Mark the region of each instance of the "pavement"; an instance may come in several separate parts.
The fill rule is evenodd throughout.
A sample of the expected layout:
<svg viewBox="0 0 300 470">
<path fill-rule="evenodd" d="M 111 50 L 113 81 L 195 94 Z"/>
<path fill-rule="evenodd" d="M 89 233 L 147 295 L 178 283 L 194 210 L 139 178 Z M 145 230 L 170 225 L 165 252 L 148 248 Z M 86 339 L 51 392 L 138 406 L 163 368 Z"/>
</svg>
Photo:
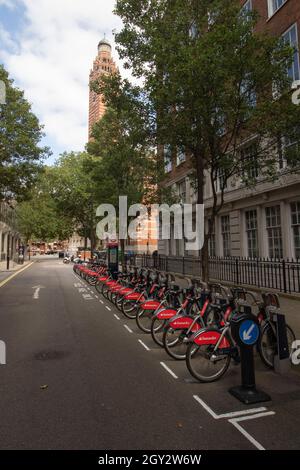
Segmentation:
<svg viewBox="0 0 300 470">
<path fill-rule="evenodd" d="M 250 406 L 243 405 L 227 392 L 229 388 L 240 384 L 240 368 L 232 365 L 222 380 L 209 384 L 200 384 L 192 380 L 184 362 L 169 360 L 164 351 L 154 345 L 150 337 L 139 330 L 134 321 L 127 319 L 109 303 L 72 273 L 72 265 L 64 265 L 61 260 L 48 258 L 38 260 L 0 288 L 0 339 L 6 343 L 6 365 L 0 365 L 0 412 L 1 418 L 0 449 L 95 449 L 100 450 L 155 449 L 159 450 L 256 449 L 300 449 L 300 376 L 291 372 L 283 377 L 268 370 L 257 360 L 256 385 L 271 395 L 272 401 Z"/>
<path fill-rule="evenodd" d="M 10 264 L 9 270 L 7 270 L 7 266 L 6 262 L 0 262 L 0 283 L 11 276 L 11 275 L 16 273 L 16 272 L 21 270 L 26 266 L 32 262 L 32 261 L 27 260 L 22 264 L 15 263 L 11 261 Z"/>
</svg>

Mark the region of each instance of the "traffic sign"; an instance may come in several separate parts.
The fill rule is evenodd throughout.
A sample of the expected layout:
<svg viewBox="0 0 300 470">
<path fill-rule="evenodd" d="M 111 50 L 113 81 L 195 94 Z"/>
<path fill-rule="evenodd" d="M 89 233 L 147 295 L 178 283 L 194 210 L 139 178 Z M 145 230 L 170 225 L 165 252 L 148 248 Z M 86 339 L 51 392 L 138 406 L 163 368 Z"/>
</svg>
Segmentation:
<svg viewBox="0 0 300 470">
<path fill-rule="evenodd" d="M 250 320 L 246 320 L 241 323 L 241 324 L 239 328 L 239 335 L 242 342 L 247 345 L 254 345 L 257 341 L 259 337 L 259 328 L 257 324 L 254 321 Z"/>
</svg>

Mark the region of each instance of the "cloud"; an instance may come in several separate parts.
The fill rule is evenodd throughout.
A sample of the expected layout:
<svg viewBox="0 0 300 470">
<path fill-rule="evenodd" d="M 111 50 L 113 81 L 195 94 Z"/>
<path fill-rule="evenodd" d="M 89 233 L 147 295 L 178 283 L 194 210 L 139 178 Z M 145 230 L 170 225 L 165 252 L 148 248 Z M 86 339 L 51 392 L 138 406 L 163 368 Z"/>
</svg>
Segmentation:
<svg viewBox="0 0 300 470">
<path fill-rule="evenodd" d="M 13 0 L 0 0 L 0 6 L 4 6 L 8 8 L 13 9 L 15 8 L 15 2 L 14 4 Z"/>
<path fill-rule="evenodd" d="M 18 85 L 25 90 L 26 96 L 33 105 L 33 109 L 45 126 L 48 141 L 52 142 L 55 149 L 61 151 L 82 150 L 87 140 L 88 124 L 88 86 L 89 72 L 97 52 L 97 44 L 104 34 L 113 42 L 112 30 L 121 26 L 120 19 L 113 15 L 114 0 L 18 0 L 14 2 L 7 0 L 0 0 L 0 5 L 11 6 L 21 5 L 24 16 L 23 21 L 24 27 L 15 36 L 17 44 L 13 44 L 11 34 L 0 27 L 1 52 L 4 58 L 7 69 Z"/>
</svg>

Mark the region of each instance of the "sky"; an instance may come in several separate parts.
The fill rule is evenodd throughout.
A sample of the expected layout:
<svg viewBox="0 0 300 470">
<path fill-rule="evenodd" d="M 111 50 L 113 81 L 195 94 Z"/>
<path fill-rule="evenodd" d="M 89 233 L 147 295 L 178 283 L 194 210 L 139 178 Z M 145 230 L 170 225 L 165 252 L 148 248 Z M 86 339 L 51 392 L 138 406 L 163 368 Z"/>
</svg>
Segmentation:
<svg viewBox="0 0 300 470">
<path fill-rule="evenodd" d="M 63 151 L 82 151 L 87 141 L 88 129 L 88 89 L 89 73 L 96 55 L 98 42 L 106 35 L 113 46 L 113 54 L 122 74 L 127 76 L 129 71 L 125 72 L 114 48 L 113 31 L 121 29 L 121 20 L 113 14 L 115 0 L 0 0 L 0 60 L 17 86 L 25 91 L 25 95 L 32 105 L 32 109 L 44 126 L 45 137 L 43 143 L 51 148 L 53 155 L 47 163 L 52 163 Z"/>
</svg>

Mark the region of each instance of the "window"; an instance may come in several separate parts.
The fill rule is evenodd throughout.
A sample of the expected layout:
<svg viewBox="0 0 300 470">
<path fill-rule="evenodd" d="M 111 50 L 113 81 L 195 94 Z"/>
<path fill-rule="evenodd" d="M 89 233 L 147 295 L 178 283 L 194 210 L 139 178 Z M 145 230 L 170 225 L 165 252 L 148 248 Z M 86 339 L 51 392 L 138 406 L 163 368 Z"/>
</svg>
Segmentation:
<svg viewBox="0 0 300 470">
<path fill-rule="evenodd" d="M 245 4 L 243 5 L 241 11 L 243 12 L 241 13 L 246 13 L 250 11 L 252 11 L 252 0 L 247 0 Z"/>
<path fill-rule="evenodd" d="M 225 171 L 223 168 L 219 168 L 217 172 L 217 176 L 216 189 L 217 192 L 220 192 L 226 189 L 227 189 L 227 176 Z"/>
<path fill-rule="evenodd" d="M 290 45 L 294 47 L 294 57 L 293 62 L 288 70 L 288 75 L 293 81 L 293 82 L 300 79 L 299 59 L 298 42 L 297 28 L 297 24 L 294 24 L 293 26 L 282 35 L 283 40 Z"/>
<path fill-rule="evenodd" d="M 241 96 L 245 101 L 245 102 L 249 107 L 253 108 L 255 107 L 257 103 L 257 99 L 256 92 L 253 85 L 250 74 L 246 74 L 248 75 L 242 80 L 241 85 Z"/>
<path fill-rule="evenodd" d="M 244 147 L 241 151 L 241 161 L 243 176 L 247 178 L 248 179 L 254 179 L 258 177 L 258 173 L 257 154 L 257 149 L 256 144 L 251 144 L 250 146 Z"/>
<path fill-rule="evenodd" d="M 186 161 L 186 156 L 184 147 L 180 146 L 182 147 L 177 147 L 177 166 Z"/>
<path fill-rule="evenodd" d="M 281 216 L 280 205 L 270 207 L 266 208 L 266 225 L 268 242 L 269 252 L 269 258 L 283 258 L 282 230 L 281 232 Z"/>
<path fill-rule="evenodd" d="M 296 128 L 298 129 L 293 129 L 290 136 L 286 136 L 284 139 L 284 154 L 285 166 L 291 166 L 295 165 L 299 161 L 300 145 L 299 138 L 300 140 L 300 128 Z"/>
<path fill-rule="evenodd" d="M 230 223 L 230 217 L 231 216 L 227 215 L 221 217 L 221 228 L 222 232 L 223 250 L 223 257 L 227 257 L 231 256 L 231 244 Z"/>
<path fill-rule="evenodd" d="M 172 149 L 170 145 L 165 145 L 164 148 L 164 164 L 165 172 L 168 173 L 172 171 Z"/>
<path fill-rule="evenodd" d="M 269 17 L 273 15 L 287 0 L 268 0 Z"/>
<path fill-rule="evenodd" d="M 180 200 L 180 202 L 184 204 L 186 201 L 186 181 L 185 179 L 181 181 L 177 184 L 177 189 Z"/>
<path fill-rule="evenodd" d="M 291 218 L 292 228 L 294 243 L 294 253 L 296 258 L 300 258 L 300 201 L 295 202 L 291 203 Z"/>
<path fill-rule="evenodd" d="M 190 27 L 189 32 L 189 34 L 190 38 L 194 39 L 198 38 L 199 34 L 199 30 L 197 25 L 196 22 L 193 22 Z"/>
<path fill-rule="evenodd" d="M 247 243 L 248 247 L 248 257 L 252 258 L 256 258 L 259 256 L 258 247 L 258 236 L 257 215 L 257 211 L 255 210 L 250 210 L 245 212 L 246 224 Z"/>
</svg>

